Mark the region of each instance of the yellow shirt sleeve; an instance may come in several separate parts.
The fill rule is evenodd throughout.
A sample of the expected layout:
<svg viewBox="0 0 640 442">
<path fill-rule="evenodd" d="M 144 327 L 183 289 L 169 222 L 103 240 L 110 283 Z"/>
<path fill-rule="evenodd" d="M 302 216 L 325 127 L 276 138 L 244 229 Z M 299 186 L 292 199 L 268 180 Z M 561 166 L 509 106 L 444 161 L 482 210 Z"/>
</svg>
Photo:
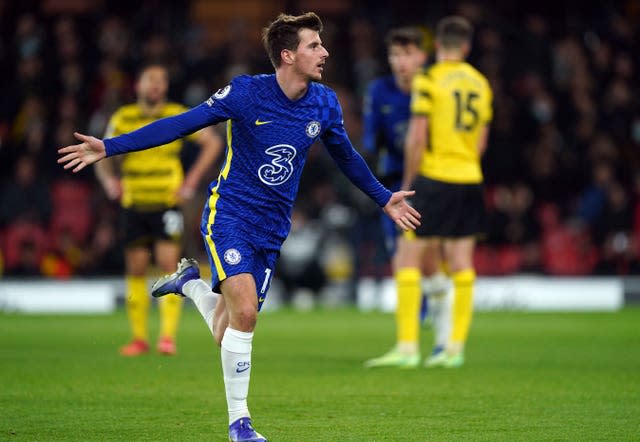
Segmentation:
<svg viewBox="0 0 640 442">
<path fill-rule="evenodd" d="M 411 109 L 412 114 L 430 115 L 432 110 L 433 100 L 432 90 L 433 88 L 433 82 L 424 74 L 420 74 L 415 76 L 412 82 Z"/>
</svg>

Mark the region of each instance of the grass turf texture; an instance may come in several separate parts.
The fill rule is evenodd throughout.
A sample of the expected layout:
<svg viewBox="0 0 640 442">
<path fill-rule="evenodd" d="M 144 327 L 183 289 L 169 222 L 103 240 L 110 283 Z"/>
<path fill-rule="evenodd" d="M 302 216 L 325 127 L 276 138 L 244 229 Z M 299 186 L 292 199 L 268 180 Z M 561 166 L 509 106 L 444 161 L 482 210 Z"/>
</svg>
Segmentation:
<svg viewBox="0 0 640 442">
<path fill-rule="evenodd" d="M 638 440 L 640 433 L 640 308 L 628 308 L 618 313 L 553 314 L 504 312 L 477 313 L 472 329 L 465 367 L 452 370 L 363 370 L 362 362 L 389 349 L 393 338 L 393 316 L 381 314 L 364 314 L 351 310 L 261 313 L 254 348 L 250 404 L 256 428 L 274 441 L 415 441 Z M 125 312 L 104 316 L 44 316 L 0 315 L 0 440 L 43 441 L 67 440 L 88 441 L 221 441 L 226 440 L 227 414 L 218 351 L 195 309 L 185 308 L 179 335 L 179 356 L 165 358 L 154 353 L 135 359 L 120 358 L 116 349 L 128 339 Z M 423 332 L 423 349 L 431 342 L 430 332 Z M 154 312 L 151 325 L 158 324 Z"/>
</svg>

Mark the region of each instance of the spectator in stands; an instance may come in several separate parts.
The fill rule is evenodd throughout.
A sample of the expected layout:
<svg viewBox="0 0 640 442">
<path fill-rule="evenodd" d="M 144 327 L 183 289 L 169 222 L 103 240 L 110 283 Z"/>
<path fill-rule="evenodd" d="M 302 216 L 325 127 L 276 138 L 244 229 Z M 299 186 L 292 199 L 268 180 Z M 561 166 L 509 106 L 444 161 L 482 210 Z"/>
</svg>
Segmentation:
<svg viewBox="0 0 640 442">
<path fill-rule="evenodd" d="M 30 156 L 24 155 L 17 160 L 13 178 L 4 183 L 0 196 L 0 226 L 6 226 L 19 222 L 35 222 L 41 225 L 47 225 L 51 212 L 51 202 L 47 184 L 39 176 L 35 160 Z"/>
<path fill-rule="evenodd" d="M 23 277 L 32 277 L 41 276 L 41 260 L 37 253 L 37 249 L 34 243 L 28 240 L 20 242 L 18 264 L 6 269 L 6 276 Z"/>
</svg>

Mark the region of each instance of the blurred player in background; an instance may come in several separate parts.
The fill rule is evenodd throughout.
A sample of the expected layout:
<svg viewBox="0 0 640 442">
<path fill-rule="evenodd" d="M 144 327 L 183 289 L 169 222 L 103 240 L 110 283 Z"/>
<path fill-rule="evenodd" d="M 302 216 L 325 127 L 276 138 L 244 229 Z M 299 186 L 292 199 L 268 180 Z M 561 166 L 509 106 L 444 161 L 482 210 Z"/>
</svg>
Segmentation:
<svg viewBox="0 0 640 442">
<path fill-rule="evenodd" d="M 205 205 L 201 228 L 212 271 L 212 287 L 200 278 L 198 263 L 191 259 L 182 259 L 176 272 L 157 281 L 152 290 L 154 296 L 163 296 L 169 293 L 180 293 L 192 299 L 221 348 L 221 359 L 229 416 L 228 438 L 233 441 L 267 441 L 253 429 L 247 401 L 252 363 L 252 342 L 258 313 L 267 295 L 279 250 L 291 227 L 291 213 L 308 150 L 317 140 L 322 140 L 329 153 L 346 176 L 373 200 L 403 229 L 414 229 L 419 223 L 420 214 L 406 203 L 405 197 L 414 194 L 408 191 L 391 192 L 377 181 L 362 158 L 353 147 L 344 128 L 342 110 L 334 91 L 320 83 L 328 54 L 319 36 L 323 26 L 319 17 L 311 12 L 299 16 L 281 15 L 263 31 L 263 41 L 276 74 L 236 77 L 204 103 L 183 114 L 163 119 L 128 134 L 106 140 L 75 134 L 83 143 L 60 149 L 60 162 L 76 171 L 105 157 L 165 144 L 209 125 L 227 121 L 227 140 L 226 159 L 219 176 L 210 186 L 210 196 Z"/>
<path fill-rule="evenodd" d="M 121 207 L 121 229 L 125 250 L 126 282 L 126 305 L 133 340 L 119 350 L 123 356 L 135 356 L 149 352 L 148 321 L 150 299 L 146 276 L 151 256 L 149 252 L 151 247 L 156 264 L 163 273 L 173 272 L 182 250 L 181 244 L 184 227 L 180 203 L 192 197 L 201 179 L 222 150 L 223 141 L 210 127 L 188 136 L 189 140 L 197 142 L 201 147 L 199 155 L 185 177 L 183 171 L 180 153 L 184 143 L 180 139 L 161 146 L 158 150 L 131 153 L 121 158 L 116 167 L 114 160 L 108 159 L 96 164 L 96 174 L 110 200 L 119 200 Z M 151 64 L 140 70 L 136 85 L 137 103 L 123 106 L 114 113 L 110 120 L 105 137 L 111 137 L 132 131 L 161 118 L 179 114 L 187 110 L 183 105 L 166 101 L 169 84 L 168 70 L 159 64 Z M 176 333 L 182 306 L 182 297 L 175 295 L 165 296 L 159 304 L 160 316 L 160 331 L 157 349 L 161 354 L 172 355 L 176 353 Z"/>
<path fill-rule="evenodd" d="M 404 167 L 404 146 L 410 114 L 411 88 L 412 80 L 427 61 L 426 40 L 425 32 L 416 27 L 404 27 L 390 30 L 386 38 L 388 60 L 392 74 L 373 81 L 368 88 L 364 108 L 364 131 L 363 144 L 365 149 L 378 157 L 378 175 L 381 181 L 393 191 L 400 190 Z M 398 306 L 396 311 L 397 341 L 395 348 L 383 356 L 365 361 L 365 367 L 402 366 L 417 366 L 421 362 L 412 330 L 407 336 L 407 330 L 414 326 L 416 318 L 406 316 L 413 315 L 413 308 L 407 308 L 406 292 L 398 293 Z M 439 243 L 435 242 L 425 249 L 423 267 L 423 292 L 429 295 L 429 305 L 435 298 L 444 302 L 448 287 L 448 280 L 439 270 L 440 252 Z M 387 216 L 381 219 L 385 242 L 385 248 L 395 274 L 396 270 L 396 248 L 397 238 L 400 232 Z M 427 299 L 425 296 L 422 301 L 421 318 L 426 315 Z M 444 336 L 437 336 L 441 341 L 448 338 L 446 330 Z M 436 335 L 441 330 L 436 327 Z"/>
<path fill-rule="evenodd" d="M 465 61 L 471 47 L 473 28 L 463 17 L 451 16 L 441 20 L 436 27 L 436 63 L 414 79 L 412 87 L 411 117 L 406 142 L 406 156 L 402 188 L 415 187 L 414 207 L 426 216 L 415 232 L 415 238 L 402 237 L 399 243 L 397 280 L 399 293 L 412 299 L 410 307 L 417 316 L 420 294 L 420 265 L 432 242 L 441 240 L 454 289 L 452 329 L 446 349 L 431 355 L 425 362 L 426 366 L 458 367 L 464 363 L 464 349 L 472 317 L 474 284 L 476 276 L 473 265 L 473 255 L 476 237 L 485 230 L 485 213 L 482 182 L 481 157 L 486 149 L 492 112 L 492 91 L 486 78 Z M 415 335 L 416 325 L 411 331 Z"/>
</svg>

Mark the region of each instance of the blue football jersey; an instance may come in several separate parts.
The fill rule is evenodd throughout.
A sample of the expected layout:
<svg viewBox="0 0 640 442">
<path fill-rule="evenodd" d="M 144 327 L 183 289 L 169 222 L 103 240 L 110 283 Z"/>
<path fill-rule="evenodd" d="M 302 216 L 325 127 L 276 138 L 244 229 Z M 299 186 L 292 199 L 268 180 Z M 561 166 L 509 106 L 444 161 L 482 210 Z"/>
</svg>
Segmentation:
<svg viewBox="0 0 640 442">
<path fill-rule="evenodd" d="M 279 87 L 276 76 L 272 75 L 240 76 L 233 79 L 230 84 L 216 92 L 204 103 L 182 114 L 159 120 L 133 132 L 104 140 L 107 156 L 150 148 L 184 136 L 211 124 L 227 121 L 227 140 L 226 157 L 218 178 L 210 187 L 210 195 L 205 210 L 206 222 L 210 225 L 219 223 L 269 240 L 270 244 L 278 246 L 286 237 L 290 228 L 290 216 L 308 150 L 316 140 L 320 139 L 343 173 L 381 207 L 387 203 L 392 193 L 375 178 L 351 143 L 344 129 L 342 111 L 334 91 L 320 83 L 310 82 L 305 96 L 295 101 L 290 100 Z"/>
<path fill-rule="evenodd" d="M 404 164 L 404 141 L 406 136 L 410 114 L 410 95 L 400 90 L 395 83 L 393 76 L 386 76 L 373 81 L 368 88 L 364 103 L 364 123 L 363 146 L 369 152 L 378 154 L 378 174 L 383 178 L 391 177 L 395 181 L 400 181 L 402 176 Z"/>
</svg>

